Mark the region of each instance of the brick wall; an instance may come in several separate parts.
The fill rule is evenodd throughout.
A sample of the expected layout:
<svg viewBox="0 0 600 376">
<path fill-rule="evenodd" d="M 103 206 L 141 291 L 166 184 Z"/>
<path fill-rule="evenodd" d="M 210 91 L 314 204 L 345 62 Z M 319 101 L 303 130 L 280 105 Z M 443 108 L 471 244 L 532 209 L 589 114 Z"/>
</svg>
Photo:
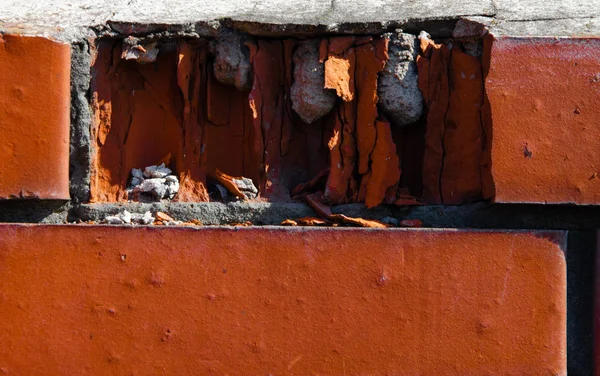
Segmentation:
<svg viewBox="0 0 600 376">
<path fill-rule="evenodd" d="M 594 349 L 596 229 L 600 227 L 600 158 L 596 147 L 600 74 L 600 51 L 596 37 L 552 31 L 540 36 L 486 19 L 451 17 L 385 25 L 371 24 L 327 28 L 301 23 L 289 29 L 264 22 L 221 21 L 219 28 L 120 22 L 55 29 L 40 21 L 42 30 L 0 22 L 0 289 L 0 372 L 8 374 L 323 374 L 590 375 L 599 361 Z"/>
</svg>

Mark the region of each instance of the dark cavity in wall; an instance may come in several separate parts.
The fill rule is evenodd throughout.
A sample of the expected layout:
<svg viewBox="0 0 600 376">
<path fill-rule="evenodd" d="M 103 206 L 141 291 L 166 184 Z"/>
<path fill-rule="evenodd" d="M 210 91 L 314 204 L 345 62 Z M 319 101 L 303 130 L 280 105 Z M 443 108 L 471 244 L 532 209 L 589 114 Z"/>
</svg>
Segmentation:
<svg viewBox="0 0 600 376">
<path fill-rule="evenodd" d="M 419 95 L 424 94 L 425 114 L 399 126 L 378 107 L 378 78 L 388 63 L 389 41 L 397 35 L 393 33 L 382 36 L 351 36 L 307 39 L 297 38 L 264 39 L 243 35 L 239 47 L 249 59 L 249 84 L 224 81 L 215 75 L 215 65 L 219 66 L 219 44 L 200 38 L 158 38 L 132 47 L 128 40 L 102 38 L 94 46 L 91 95 L 93 115 L 90 202 L 127 202 L 132 169 L 164 163 L 179 176 L 181 187 L 175 201 L 192 202 L 210 201 L 212 185 L 217 169 L 229 175 L 249 177 L 260 191 L 259 201 L 288 202 L 313 192 L 322 192 L 324 201 L 332 204 L 365 203 L 370 207 L 382 204 L 444 203 L 461 204 L 491 198 L 485 189 L 489 171 L 484 162 L 488 152 L 481 109 L 483 102 L 483 76 L 481 53 L 470 54 L 473 41 L 447 39 L 437 43 L 427 38 L 415 42 L 414 53 L 405 55 L 418 70 Z M 317 54 L 306 53 L 302 56 L 313 56 L 322 71 L 327 95 L 333 95 L 333 105 L 314 118 L 302 113 L 292 101 L 293 87 L 303 76 L 296 71 L 306 64 L 297 58 L 299 51 L 307 51 L 306 44 L 318 46 Z M 477 37 L 474 43 L 481 46 L 481 38 Z"/>
</svg>

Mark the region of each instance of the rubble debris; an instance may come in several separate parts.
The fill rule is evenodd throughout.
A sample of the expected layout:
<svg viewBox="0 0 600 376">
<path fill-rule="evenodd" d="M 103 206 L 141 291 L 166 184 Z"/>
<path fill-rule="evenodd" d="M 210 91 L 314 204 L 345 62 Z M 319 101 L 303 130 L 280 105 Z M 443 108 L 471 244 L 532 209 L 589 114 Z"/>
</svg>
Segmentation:
<svg viewBox="0 0 600 376">
<path fill-rule="evenodd" d="M 300 218 L 296 219 L 297 224 L 303 226 L 328 226 L 332 224 L 330 221 L 319 218 L 313 217 L 302 217 L 304 218 Z"/>
<path fill-rule="evenodd" d="M 162 224 L 165 226 L 179 226 L 184 224 L 184 222 L 182 221 L 175 220 L 171 221 L 162 221 Z"/>
<path fill-rule="evenodd" d="M 320 215 L 325 218 L 329 219 L 333 214 L 330 207 L 322 202 L 322 197 L 323 195 L 321 191 L 316 193 L 310 194 L 306 196 L 306 200 L 309 205 Z"/>
<path fill-rule="evenodd" d="M 93 156 L 90 183 L 90 203 L 115 202 L 125 202 L 133 199 L 127 190 L 131 182 L 131 169 L 162 163 L 175 167 L 180 186 L 176 199 L 181 202 L 205 202 L 209 200 L 205 187 L 206 177 L 205 148 L 202 142 L 205 136 L 206 120 L 198 113 L 203 111 L 208 63 L 208 49 L 204 48 L 207 42 L 187 39 L 159 40 L 160 51 L 155 62 L 148 64 L 138 64 L 132 61 L 117 64 L 115 59 L 120 59 L 122 39 L 100 38 L 96 44 L 97 56 L 93 61 L 92 71 L 95 78 L 90 94 L 92 110 L 98 122 L 93 128 L 91 139 L 95 152 Z M 232 86 L 231 91 L 239 92 Z M 163 40 L 166 44 L 162 49 Z"/>
<path fill-rule="evenodd" d="M 172 171 L 163 164 L 158 166 L 154 165 L 146 167 L 143 172 L 139 169 L 134 168 L 131 172 L 132 175 L 131 184 L 128 190 L 131 194 L 147 193 L 151 193 L 155 199 L 173 199 L 179 190 L 179 181 L 176 175 L 171 175 Z"/>
<path fill-rule="evenodd" d="M 206 177 L 218 168 L 235 176 L 247 177 L 260 192 L 260 199 L 275 202 L 304 199 L 307 194 L 322 191 L 324 204 L 332 205 L 361 202 L 371 207 L 384 203 L 400 205 L 420 205 L 419 199 L 401 196 L 400 188 L 427 202 L 474 200 L 479 199 L 481 190 L 476 168 L 483 170 L 480 160 L 469 162 L 462 180 L 456 178 L 463 169 L 461 163 L 449 163 L 482 148 L 474 127 L 463 125 L 480 117 L 480 108 L 475 104 L 462 112 L 457 110 L 471 105 L 459 103 L 483 92 L 474 90 L 460 94 L 457 89 L 480 87 L 480 68 L 466 55 L 465 38 L 446 45 L 448 60 L 427 41 L 421 56 L 416 57 L 416 38 L 397 31 L 383 36 L 320 37 L 316 40 L 251 38 L 231 33 L 220 40 L 181 41 L 164 47 L 153 65 L 119 64 L 94 90 L 100 125 L 96 131 L 98 156 L 94 161 L 91 202 L 118 202 L 130 199 L 125 189 L 131 184 L 162 198 L 166 193 L 160 183 L 164 176 L 144 176 L 146 160 L 176 166 L 180 186 L 175 200 L 194 202 L 220 200 L 250 199 L 237 184 L 226 185 Z M 404 90 L 395 70 L 404 69 L 403 74 L 415 74 L 415 61 L 421 58 L 417 80 L 417 96 L 427 99 L 427 119 L 422 116 L 414 126 L 398 127 L 383 102 L 383 84 L 389 75 Z M 229 86 L 224 84 L 212 73 L 218 63 L 219 43 L 227 43 L 238 54 L 247 50 L 253 85 L 251 92 L 237 90 L 234 83 L 238 68 L 225 56 L 223 64 L 232 67 Z M 318 72 L 323 84 L 315 88 L 334 97 L 332 110 L 309 126 L 301 126 L 309 119 L 301 113 L 300 102 L 310 97 L 298 83 Z M 98 49 L 112 51 L 97 59 L 95 71 L 111 71 L 110 64 L 121 52 L 121 40 L 110 43 L 103 39 Z M 459 150 L 454 142 L 464 136 L 474 142 Z M 166 141 L 146 150 L 148 134 L 152 140 Z M 145 129 L 148 119 L 159 121 L 161 126 Z M 433 121 L 443 113 L 447 114 L 440 127 Z M 309 181 L 290 192 L 289 188 L 300 181 Z M 447 153 L 440 155 L 430 151 L 438 146 Z M 418 91 L 421 83 L 427 84 L 427 93 Z M 453 120 L 461 120 L 456 129 L 450 129 Z M 113 108 L 102 103 L 126 103 Z M 127 174 L 132 167 L 143 167 L 135 173 Z M 478 126 L 478 132 L 486 138 L 485 128 Z M 215 56 L 211 56 L 207 47 L 211 42 Z M 145 80 L 124 79 L 141 75 Z M 168 115 L 159 119 L 163 106 Z M 447 158 L 442 172 L 441 157 Z M 464 67 L 467 79 L 459 75 Z M 135 90 L 135 103 L 129 101 Z"/>
<path fill-rule="evenodd" d="M 307 203 L 320 215 L 326 218 L 326 219 L 335 223 L 339 223 L 350 224 L 355 226 L 375 228 L 386 228 L 390 226 L 380 221 L 372 220 L 365 220 L 367 219 L 349 217 L 342 214 L 333 214 L 330 207 L 323 203 L 322 200 L 323 192 L 317 192 L 306 196 Z"/>
<path fill-rule="evenodd" d="M 291 101 L 293 110 L 297 113 L 304 122 L 310 124 L 321 118 L 330 112 L 335 104 L 336 100 L 336 95 L 334 91 L 325 88 L 325 79 L 323 62 L 319 60 L 319 47 L 320 41 L 315 39 L 311 39 L 299 43 L 293 55 L 294 68 L 293 73 L 294 80 L 290 90 Z"/>
<path fill-rule="evenodd" d="M 155 213 L 156 220 L 165 222 L 166 221 L 175 221 L 175 219 L 164 212 L 159 211 Z"/>
<path fill-rule="evenodd" d="M 404 126 L 417 122 L 424 111 L 423 98 L 418 86 L 418 73 L 416 61 L 418 53 L 417 41 L 414 35 L 403 33 L 400 29 L 395 32 L 384 34 L 385 38 L 389 39 L 388 52 L 388 58 L 382 71 L 379 75 L 377 92 L 381 109 L 394 126 Z"/>
<path fill-rule="evenodd" d="M 149 210 L 143 214 L 137 213 L 131 213 L 125 210 L 115 215 L 106 216 L 102 222 L 102 223 L 115 225 L 128 224 L 137 224 L 148 225 L 153 223 L 155 219 Z"/>
<path fill-rule="evenodd" d="M 365 195 L 365 205 L 369 208 L 375 207 L 383 202 L 386 197 L 386 193 L 390 188 L 395 193 L 401 174 L 399 158 L 396 151 L 396 146 L 393 141 L 389 123 L 386 121 L 375 120 L 375 126 L 377 137 L 373 151 L 370 158 L 372 162 Z"/>
<path fill-rule="evenodd" d="M 251 67 L 248 48 L 245 44 L 246 42 L 245 37 L 238 33 L 227 31 L 219 32 L 219 37 L 211 47 L 212 52 L 215 56 L 213 67 L 214 74 L 218 81 L 224 84 L 233 85 L 239 90 L 250 90 L 252 83 Z"/>
<path fill-rule="evenodd" d="M 131 36 L 129 36 L 123 40 L 121 58 L 127 60 L 134 60 L 142 64 L 151 63 L 155 62 L 159 52 L 157 45 L 157 41 L 152 40 L 148 41 Z"/>
<path fill-rule="evenodd" d="M 349 217 L 345 215 L 341 214 L 335 214 L 329 219 L 336 221 L 361 227 L 376 228 L 386 228 L 390 227 L 390 226 L 382 222 L 375 220 L 369 220 L 361 218 L 357 218 Z"/>
<path fill-rule="evenodd" d="M 282 226 L 296 226 L 299 224 L 295 221 L 290 219 L 286 219 L 279 224 Z"/>
<path fill-rule="evenodd" d="M 217 169 L 215 172 L 215 176 L 218 181 L 233 195 L 243 200 L 248 200 L 255 199 L 258 195 L 258 189 L 254 185 L 252 180 L 248 178 L 244 177 L 234 177 L 226 174 Z"/>
</svg>

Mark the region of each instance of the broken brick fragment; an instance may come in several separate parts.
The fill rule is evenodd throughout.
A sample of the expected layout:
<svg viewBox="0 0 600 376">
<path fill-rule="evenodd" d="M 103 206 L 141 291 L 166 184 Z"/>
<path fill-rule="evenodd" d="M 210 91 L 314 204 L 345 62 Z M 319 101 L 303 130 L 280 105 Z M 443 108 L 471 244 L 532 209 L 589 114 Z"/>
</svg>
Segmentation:
<svg viewBox="0 0 600 376">
<path fill-rule="evenodd" d="M 351 224 L 352 225 L 361 227 L 382 228 L 386 228 L 390 226 L 379 221 L 363 219 L 364 218 L 357 218 L 349 217 L 343 214 L 333 214 L 330 207 L 323 202 L 323 196 L 322 192 L 317 192 L 306 196 L 306 201 L 318 214 L 332 222 L 337 223 Z"/>
<path fill-rule="evenodd" d="M 392 188 L 393 199 L 395 197 L 395 193 L 401 174 L 399 158 L 396 151 L 396 146 L 393 141 L 390 128 L 390 123 L 386 121 L 378 120 L 375 123 L 377 140 L 371 158 L 371 170 L 366 191 L 365 204 L 369 209 L 382 203 L 386 197 L 386 191 L 390 188 Z"/>
<path fill-rule="evenodd" d="M 450 93 L 449 80 L 449 73 L 450 51 L 445 44 L 435 44 L 432 40 L 425 37 L 420 37 L 422 54 L 416 58 L 419 71 L 419 87 L 423 95 L 427 108 L 427 116 L 425 140 L 425 152 L 423 160 L 423 197 L 426 202 L 434 204 L 442 204 L 442 198 L 440 190 L 440 182 L 443 165 L 444 148 L 443 143 L 445 127 L 445 116 L 448 106 Z"/>
<path fill-rule="evenodd" d="M 330 170 L 323 198 L 329 204 L 341 204 L 349 202 L 365 202 L 369 189 L 374 192 L 369 197 L 369 205 L 375 206 L 384 201 L 387 192 L 389 201 L 394 201 L 394 190 L 387 189 L 398 184 L 401 175 L 393 173 L 383 181 L 376 179 L 369 184 L 374 162 L 377 169 L 386 169 L 372 159 L 377 137 L 376 120 L 378 116 L 377 101 L 377 87 L 378 73 L 383 69 L 387 55 L 387 40 L 380 38 L 330 38 L 325 73 L 326 87 L 338 88 L 338 94 L 344 101 L 337 106 L 337 116 L 334 121 L 333 134 L 328 143 L 330 151 Z M 388 137 L 383 135 L 378 152 L 382 153 L 381 148 L 394 148 L 385 157 L 393 155 L 398 173 L 399 164 L 396 149 L 388 130 Z M 342 59 L 348 65 L 342 70 L 333 69 Z M 392 179 L 396 180 L 389 185 L 377 186 L 380 182 L 386 184 Z M 374 191 L 384 191 L 381 195 Z M 332 61 L 328 69 L 327 63 Z"/>
<path fill-rule="evenodd" d="M 391 226 L 385 223 L 375 220 L 369 220 L 361 218 L 357 218 L 349 217 L 345 215 L 341 214 L 334 214 L 329 218 L 332 220 L 361 227 L 374 228 L 387 228 Z"/>
<path fill-rule="evenodd" d="M 205 84 L 204 75 L 206 54 L 184 41 L 180 41 L 178 48 L 177 73 L 177 83 L 184 100 L 183 115 L 183 127 L 184 133 L 183 140 L 184 150 L 183 157 L 179 157 L 176 163 L 177 170 L 179 174 L 180 190 L 177 197 L 178 201 L 208 201 L 208 193 L 205 186 L 206 178 L 206 160 L 203 152 L 203 145 L 206 140 L 206 131 L 199 119 L 201 111 L 201 101 L 205 98 L 205 94 L 200 89 Z"/>
<path fill-rule="evenodd" d="M 317 193 L 310 194 L 306 196 L 306 200 L 309 205 L 321 216 L 326 218 L 330 218 L 333 214 L 329 206 L 323 203 L 322 199 L 323 195 L 322 192 L 315 192 Z"/>
<path fill-rule="evenodd" d="M 158 56 L 159 50 L 157 46 L 158 42 L 154 40 L 146 41 L 130 36 L 123 40 L 123 46 L 121 56 L 122 59 L 129 60 L 134 60 L 139 63 L 144 64 L 154 62 Z"/>
<path fill-rule="evenodd" d="M 319 218 L 313 217 L 302 217 L 304 218 L 300 218 L 296 219 L 297 224 L 303 226 L 327 226 L 331 224 L 331 222 L 330 221 Z"/>
<path fill-rule="evenodd" d="M 325 88 L 330 89 L 335 89 L 337 94 L 343 101 L 348 102 L 354 99 L 354 81 L 353 77 L 354 67 L 351 61 L 346 57 L 342 55 L 329 55 L 325 63 Z"/>
<path fill-rule="evenodd" d="M 377 91 L 378 75 L 385 66 L 385 61 L 378 56 L 384 53 L 378 53 L 378 50 L 387 51 L 387 39 L 378 38 L 374 43 L 369 43 L 356 47 L 356 64 L 355 75 L 356 89 L 359 93 L 357 101 L 356 122 L 356 135 L 358 150 L 358 171 L 361 175 L 366 174 L 369 170 L 369 163 L 375 144 L 377 133 L 375 126 L 375 122 L 378 116 L 378 111 L 377 106 L 378 100 Z"/>
<path fill-rule="evenodd" d="M 441 176 L 441 195 L 445 204 L 453 205 L 466 203 L 480 199 L 482 190 L 481 161 L 484 150 L 484 140 L 481 111 L 483 100 L 483 80 L 481 62 L 477 57 L 471 56 L 462 51 L 461 46 L 457 43 L 452 50 L 449 73 L 451 87 L 449 101 L 445 119 L 443 170 Z"/>
<path fill-rule="evenodd" d="M 257 197 L 258 193 L 257 189 L 254 185 L 251 179 L 243 177 L 234 177 L 226 174 L 217 169 L 214 174 L 215 178 L 232 194 L 237 197 L 243 200 L 253 199 Z"/>
<path fill-rule="evenodd" d="M 256 49 L 251 49 L 251 59 L 254 75 L 254 81 L 249 99 L 253 112 L 253 129 L 257 138 L 261 138 L 262 142 L 258 141 L 255 145 L 255 153 L 261 153 L 263 160 L 259 167 L 261 177 L 259 188 L 266 197 L 282 197 L 286 195 L 281 184 L 281 175 L 282 155 L 281 149 L 284 119 L 284 98 L 286 93 L 280 89 L 285 86 L 286 69 L 291 69 L 291 59 L 289 59 L 290 66 L 286 68 L 285 63 L 281 57 L 284 56 L 284 47 L 282 41 L 258 40 Z"/>
<path fill-rule="evenodd" d="M 282 226 L 296 226 L 299 224 L 295 221 L 290 219 L 286 219 L 279 224 Z"/>
<path fill-rule="evenodd" d="M 483 186 L 486 178 L 482 166 L 488 148 L 482 112 L 484 102 L 482 62 L 479 57 L 472 56 L 464 52 L 460 43 L 456 42 L 452 49 L 443 44 L 437 44 L 423 33 L 419 36 L 423 53 L 416 59 L 419 69 L 419 87 L 423 94 L 427 107 L 427 115 L 422 177 L 423 181 L 423 198 L 425 202 L 436 204 L 461 204 L 482 199 Z"/>
<path fill-rule="evenodd" d="M 342 172 L 343 168 L 341 147 L 343 136 L 343 132 L 344 124 L 338 113 L 339 109 L 336 109 L 336 115 L 334 122 L 333 134 L 327 144 L 330 154 L 330 166 L 325 191 L 325 196 L 327 197 L 327 201 L 334 203 L 343 203 L 346 201 L 347 183 L 342 177 Z M 353 151 L 354 149 L 349 150 Z"/>
<path fill-rule="evenodd" d="M 168 221 L 175 221 L 175 219 L 167 214 L 159 211 L 160 212 L 156 212 L 155 216 L 156 220 L 163 221 L 163 222 Z"/>
</svg>

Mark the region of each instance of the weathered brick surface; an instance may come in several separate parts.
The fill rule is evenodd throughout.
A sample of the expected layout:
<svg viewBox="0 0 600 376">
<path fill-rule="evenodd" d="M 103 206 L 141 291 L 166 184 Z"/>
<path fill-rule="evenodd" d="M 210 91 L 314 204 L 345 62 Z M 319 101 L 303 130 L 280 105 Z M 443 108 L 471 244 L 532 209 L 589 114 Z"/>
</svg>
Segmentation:
<svg viewBox="0 0 600 376">
<path fill-rule="evenodd" d="M 69 130 L 70 98 L 70 45 L 39 37 L 0 35 L 0 198 L 33 197 L 48 199 L 69 199 Z"/>
<path fill-rule="evenodd" d="M 466 375 L 506 374 L 565 375 L 565 265 L 563 252 L 555 242 L 562 233 L 396 230 L 233 228 L 139 228 L 72 226 L 0 225 L 0 369 L 10 374 L 65 375 L 236 374 L 377 374 Z"/>
<path fill-rule="evenodd" d="M 490 49 L 489 73 L 486 80 L 486 90 L 491 112 L 492 172 L 495 185 L 495 201 L 506 203 L 559 203 L 600 204 L 600 148 L 596 145 L 600 135 L 598 124 L 600 117 L 600 39 L 590 38 L 561 39 L 557 38 L 520 38 L 502 37 L 497 39 L 489 38 L 485 41 Z"/>
</svg>

